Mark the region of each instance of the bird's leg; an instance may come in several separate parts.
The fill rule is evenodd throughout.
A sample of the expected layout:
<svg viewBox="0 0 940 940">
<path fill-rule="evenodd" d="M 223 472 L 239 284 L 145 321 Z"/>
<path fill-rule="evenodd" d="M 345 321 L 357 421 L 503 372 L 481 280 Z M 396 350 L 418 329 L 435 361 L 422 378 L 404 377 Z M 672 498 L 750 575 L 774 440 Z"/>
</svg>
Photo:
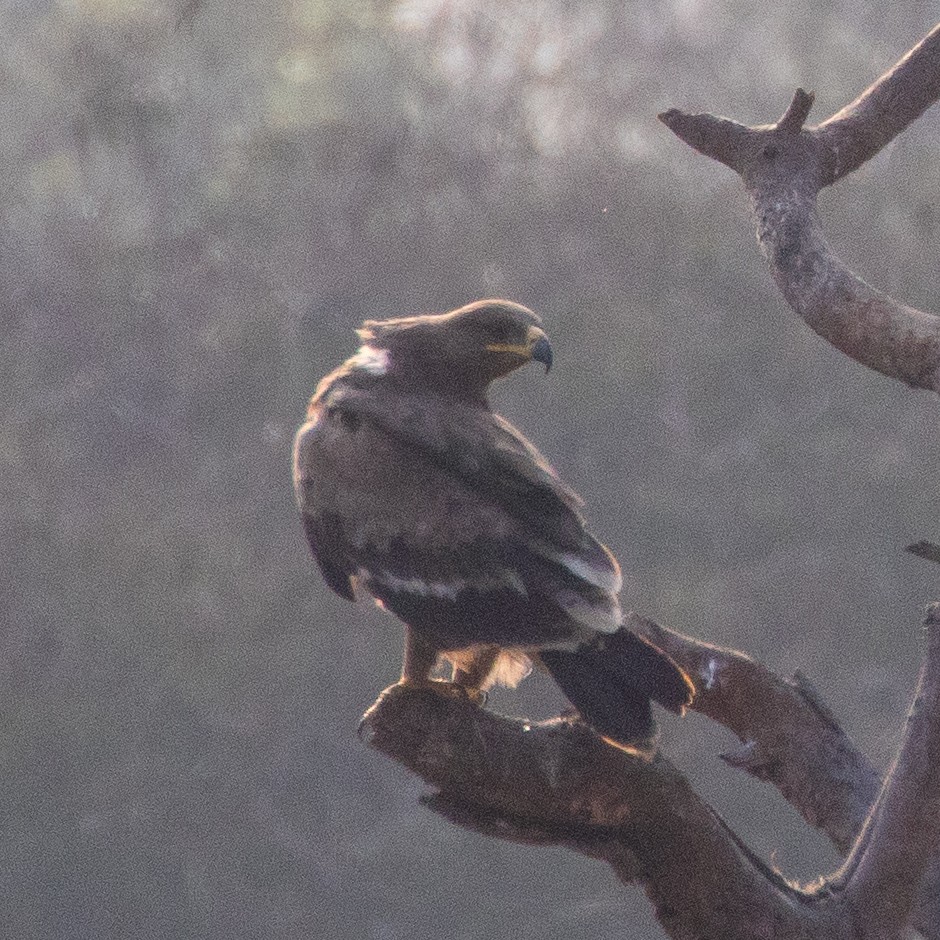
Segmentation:
<svg viewBox="0 0 940 940">
<path fill-rule="evenodd" d="M 461 666 L 454 665 L 452 676 L 452 682 L 462 688 L 470 699 L 479 704 L 485 704 L 487 694 L 484 688 L 500 653 L 500 646 L 482 646 L 474 651 L 473 659 Z"/>
<path fill-rule="evenodd" d="M 452 682 L 431 679 L 431 674 L 437 663 L 441 651 L 405 625 L 405 644 L 401 678 L 397 683 L 385 689 L 361 718 L 358 728 L 359 739 L 368 740 L 371 735 L 370 720 L 387 696 L 394 694 L 403 687 L 428 690 L 444 696 L 479 705 L 483 704 L 486 695 L 481 688 L 493 666 L 499 653 L 499 647 L 481 647 L 479 653 L 467 664 L 468 668 L 454 668 Z"/>
<path fill-rule="evenodd" d="M 393 693 L 400 686 L 435 689 L 446 684 L 435 682 L 429 677 L 438 660 L 438 650 L 414 632 L 409 626 L 405 625 L 405 638 L 402 673 L 399 681 L 382 692 L 376 701 L 363 715 L 358 727 L 359 738 L 369 738 L 370 718 L 386 696 Z"/>
<path fill-rule="evenodd" d="M 412 628 L 405 626 L 405 645 L 401 678 L 397 684 L 428 689 L 440 694 L 463 699 L 468 699 L 480 705 L 483 695 L 479 686 L 485 679 L 495 661 L 498 648 L 494 647 L 494 656 L 485 662 L 485 670 L 478 675 L 474 661 L 468 673 L 471 685 L 467 686 L 462 682 L 437 680 L 431 679 L 431 674 L 436 666 L 440 652 L 438 648 L 419 635 Z"/>
<path fill-rule="evenodd" d="M 431 685 L 430 675 L 437 662 L 439 650 L 417 635 L 413 629 L 405 625 L 405 645 L 400 683 L 415 685 Z"/>
<path fill-rule="evenodd" d="M 436 691 L 446 688 L 455 688 L 448 683 L 438 682 L 431 679 L 431 672 L 435 668 L 438 657 L 438 650 L 414 632 L 410 627 L 405 625 L 405 642 L 401 677 L 397 683 L 383 690 L 376 701 L 365 713 L 360 721 L 358 732 L 361 739 L 368 730 L 370 717 L 382 702 L 384 698 L 402 686 L 432 689 Z"/>
</svg>

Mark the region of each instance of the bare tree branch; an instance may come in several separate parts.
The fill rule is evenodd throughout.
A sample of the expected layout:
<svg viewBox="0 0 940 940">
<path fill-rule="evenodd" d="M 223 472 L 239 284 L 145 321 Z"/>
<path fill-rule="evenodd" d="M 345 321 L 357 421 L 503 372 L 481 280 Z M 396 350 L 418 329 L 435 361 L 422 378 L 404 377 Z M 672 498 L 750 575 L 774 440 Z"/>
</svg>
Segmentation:
<svg viewBox="0 0 940 940">
<path fill-rule="evenodd" d="M 940 605 L 928 617 L 929 643 L 918 695 L 909 718 L 902 750 L 868 824 L 857 823 L 861 831 L 849 860 L 835 878 L 806 891 L 795 888 L 753 854 L 691 787 L 679 771 L 660 754 L 649 760 L 609 747 L 581 724 L 561 719 L 536 724 L 490 714 L 458 696 L 399 686 L 388 688 L 364 718 L 373 746 L 410 768 L 438 790 L 427 802 L 452 821 L 485 834 L 518 842 L 562 845 L 608 863 L 625 883 L 639 882 L 654 904 L 661 922 L 673 938 L 779 938 L 896 938 L 911 916 L 921 876 L 940 839 Z M 786 683 L 744 655 L 700 643 L 633 615 L 630 626 L 662 644 L 685 665 L 697 665 L 701 684 L 700 710 L 738 731 L 754 732 L 747 746 L 753 753 L 764 747 L 774 762 L 808 765 L 818 788 L 838 791 L 846 804 L 815 823 L 836 830 L 858 815 L 859 794 L 871 786 L 873 771 L 857 753 L 806 680 Z M 782 784 L 795 770 L 763 767 L 758 774 L 772 781 L 803 811 L 813 801 L 804 787 L 788 792 Z M 781 743 L 788 735 L 804 741 L 814 728 L 827 740 L 804 762 L 799 749 Z M 920 916 L 926 937 L 936 936 L 935 920 L 925 920 L 923 899 Z M 828 776 L 823 769 L 827 752 L 834 760 Z M 749 756 L 742 764 L 753 774 L 757 765 Z M 841 774 L 857 775 L 847 785 Z"/>
<path fill-rule="evenodd" d="M 773 925 L 788 923 L 796 929 L 811 917 L 798 892 L 758 862 L 696 793 L 678 770 L 661 755 L 647 761 L 607 745 L 582 724 L 559 720 L 534 724 L 491 714 L 460 698 L 395 685 L 386 691 L 365 718 L 372 735 L 370 744 L 408 767 L 440 791 L 431 803 L 450 818 L 483 833 L 517 841 L 561 844 L 608 863 L 625 883 L 640 882 L 652 900 L 662 923 L 675 937 L 715 936 L 735 940 L 759 936 Z"/>
<path fill-rule="evenodd" d="M 624 882 L 642 885 L 669 935 L 686 940 L 720 936 L 724 940 L 884 940 L 901 937 L 911 922 L 930 940 L 940 940 L 940 606 L 932 606 L 927 617 L 927 651 L 898 758 L 882 786 L 871 763 L 858 752 L 809 680 L 799 674 L 787 682 L 744 654 L 703 643 L 631 614 L 628 625 L 672 656 L 694 679 L 699 693 L 693 707 L 732 730 L 743 743 L 726 761 L 774 785 L 811 825 L 821 828 L 849 858 L 835 875 L 806 890 L 790 884 L 746 847 L 665 757 L 631 755 L 607 745 L 577 721 L 523 722 L 489 714 L 460 696 L 400 686 L 386 690 L 364 719 L 371 744 L 418 774 L 436 789 L 426 803 L 455 823 L 485 834 L 528 844 L 559 844 L 608 863 Z M 805 127 L 814 97 L 800 88 L 777 123 L 751 128 L 724 118 L 670 111 L 659 117 L 692 147 L 736 170 L 750 195 L 762 249 L 785 298 L 814 330 L 853 359 L 912 386 L 940 392 L 940 318 L 901 304 L 866 284 L 833 253 L 823 236 L 816 211 L 817 193 L 869 159 L 940 96 L 940 26 L 854 102 L 815 129 Z M 921 544 L 911 550 L 933 559 L 932 548 Z"/>
<path fill-rule="evenodd" d="M 866 922 L 869 937 L 881 938 L 897 937 L 897 925 L 908 922 L 925 866 L 940 844 L 940 679 L 940 603 L 929 607 L 927 619 L 927 652 L 920 674 L 917 693 L 909 713 L 902 746 L 867 825 L 871 831 L 861 837 L 846 863 L 845 901 L 857 919 Z"/>
<path fill-rule="evenodd" d="M 855 100 L 816 128 L 816 135 L 828 150 L 830 160 L 823 186 L 834 183 L 870 159 L 928 109 L 940 96 L 940 69 L 937 61 L 940 54 L 940 24 L 917 45 Z"/>
<path fill-rule="evenodd" d="M 627 625 L 665 651 L 694 678 L 697 692 L 692 708 L 731 729 L 745 745 L 725 760 L 774 785 L 811 826 L 821 829 L 843 853 L 854 843 L 881 786 L 881 778 L 866 757 L 855 747 L 807 679 L 799 673 L 787 682 L 745 654 L 695 640 L 631 613 Z"/>
<path fill-rule="evenodd" d="M 782 118 L 774 126 L 748 127 L 710 115 L 688 115 L 674 110 L 661 115 L 662 121 L 691 146 L 739 172 L 750 195 L 761 246 L 784 297 L 809 326 L 843 352 L 867 366 L 915 387 L 940 391 L 940 318 L 902 304 L 869 286 L 833 253 L 822 233 L 816 209 L 817 193 L 870 159 L 940 97 L 940 25 L 860 96 L 816 128 L 803 128 L 813 97 L 799 89 Z M 841 788 L 834 801 L 838 809 L 817 811 L 811 790 L 799 786 L 800 771 L 792 771 L 798 787 L 792 791 L 785 781 L 771 780 L 811 823 L 817 822 L 843 852 L 856 829 L 860 811 L 869 804 L 874 778 L 872 769 L 849 749 L 847 759 L 849 785 Z M 915 911 L 915 920 L 926 935 L 940 938 L 940 859 L 934 858 Z M 746 747 L 732 759 L 740 766 L 772 767 L 777 775 L 781 765 L 761 757 L 759 745 L 740 732 Z M 924 558 L 935 558 L 930 543 L 920 543 L 908 549 Z M 783 766 L 799 767 L 799 755 L 791 752 Z"/>
<path fill-rule="evenodd" d="M 780 132 L 792 135 L 796 135 L 800 133 L 814 103 L 814 95 L 798 88 L 791 102 L 783 116 L 777 121 L 776 128 Z"/>
<path fill-rule="evenodd" d="M 740 750 L 722 757 L 729 763 L 775 786 L 808 823 L 823 832 L 841 853 L 846 854 L 856 843 L 882 786 L 882 779 L 868 759 L 854 745 L 810 681 L 799 672 L 787 681 L 742 653 L 698 641 L 635 614 L 628 615 L 628 626 L 664 650 L 695 678 L 697 693 L 692 708 L 731 729 L 744 744 Z M 930 940 L 940 940 L 940 852 L 933 858 L 919 892 L 911 922 Z M 933 607 L 927 621 L 937 616 Z"/>
<path fill-rule="evenodd" d="M 906 551 L 924 559 L 930 561 L 940 564 L 940 546 L 935 543 L 928 540 L 922 540 L 906 547 Z"/>
<path fill-rule="evenodd" d="M 908 306 L 871 287 L 838 258 L 825 239 L 816 210 L 817 193 L 872 157 L 940 97 L 940 26 L 855 101 L 816 128 L 803 128 L 813 97 L 799 88 L 785 114 L 776 124 L 750 127 L 708 114 L 690 115 L 674 109 L 659 115 L 664 124 L 696 150 L 733 168 L 741 177 L 751 198 L 759 241 L 778 286 L 792 307 L 814 331 L 854 360 L 916 388 L 940 391 L 940 318 Z"/>
</svg>

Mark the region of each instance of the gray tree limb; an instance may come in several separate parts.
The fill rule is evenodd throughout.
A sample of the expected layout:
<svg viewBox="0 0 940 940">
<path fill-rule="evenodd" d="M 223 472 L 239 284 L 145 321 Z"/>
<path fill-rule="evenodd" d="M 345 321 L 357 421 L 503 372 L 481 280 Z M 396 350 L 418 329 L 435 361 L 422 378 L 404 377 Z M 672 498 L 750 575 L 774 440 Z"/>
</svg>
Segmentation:
<svg viewBox="0 0 940 940">
<path fill-rule="evenodd" d="M 799 88 L 784 115 L 775 124 L 750 127 L 708 114 L 689 114 L 673 109 L 660 114 L 660 120 L 684 141 L 704 155 L 724 163 L 740 175 L 750 197 L 759 242 L 775 280 L 788 303 L 811 328 L 845 354 L 868 367 L 917 388 L 940 392 L 940 317 L 906 305 L 873 288 L 841 261 L 825 239 L 816 209 L 817 193 L 869 160 L 940 97 L 940 25 L 852 103 L 816 127 L 804 127 L 814 97 Z"/>
<path fill-rule="evenodd" d="M 897 926 L 907 923 L 913 910 L 922 876 L 930 859 L 936 858 L 940 841 L 940 677 L 940 604 L 931 604 L 927 618 L 927 650 L 918 682 L 918 690 L 908 715 L 906 731 L 901 749 L 863 831 L 847 861 L 840 878 L 845 882 L 844 898 L 856 919 L 865 922 L 870 937 L 887 938 L 897 936 Z M 937 930 L 936 896 L 923 899 L 934 907 L 933 916 L 922 924 L 925 933 L 934 936 Z M 910 828 L 916 819 L 917 829 Z"/>
</svg>

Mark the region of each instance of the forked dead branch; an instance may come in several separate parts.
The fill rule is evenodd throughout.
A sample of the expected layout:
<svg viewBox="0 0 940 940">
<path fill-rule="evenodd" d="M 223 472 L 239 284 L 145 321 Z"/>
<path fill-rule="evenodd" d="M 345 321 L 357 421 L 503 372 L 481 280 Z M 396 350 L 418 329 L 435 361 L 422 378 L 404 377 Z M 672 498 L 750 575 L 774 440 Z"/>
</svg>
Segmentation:
<svg viewBox="0 0 940 940">
<path fill-rule="evenodd" d="M 740 175 L 751 200 L 759 241 L 778 286 L 791 306 L 813 330 L 855 361 L 914 387 L 940 392 L 940 317 L 907 306 L 870 286 L 837 257 L 825 239 L 816 208 L 817 194 L 869 160 L 940 97 L 940 26 L 855 100 L 817 127 L 805 127 L 814 96 L 799 88 L 784 115 L 775 124 L 751 127 L 708 114 L 687 114 L 673 109 L 660 115 L 660 120 L 679 137 L 702 154 L 722 162 Z"/>
<path fill-rule="evenodd" d="M 800 675 L 786 681 L 741 653 L 708 645 L 633 615 L 629 626 L 665 650 L 690 672 L 698 689 L 694 709 L 734 731 L 743 746 L 723 759 L 775 786 L 809 824 L 821 829 L 847 858 L 842 869 L 808 889 L 789 884 L 749 850 L 662 754 L 647 762 L 609 747 L 582 725 L 562 719 L 532 724 L 494 715 L 467 702 L 400 687 L 383 696 L 366 716 L 371 744 L 424 778 L 436 790 L 427 803 L 456 823 L 495 837 L 535 844 L 559 844 L 608 863 L 624 882 L 642 885 L 667 932 L 674 938 L 880 940 L 900 937 L 912 925 L 926 938 L 940 938 L 940 604 L 928 608 L 924 662 L 895 765 L 884 782 L 845 734 L 814 688 Z M 940 392 L 940 317 L 906 306 L 868 285 L 836 256 L 825 239 L 816 210 L 817 194 L 874 156 L 940 96 L 940 26 L 857 99 L 818 126 L 806 127 L 813 97 L 800 89 L 776 124 L 751 127 L 711 115 L 668 111 L 659 117 L 680 139 L 739 173 L 751 200 L 760 244 L 784 297 L 811 328 L 855 361 L 914 387 Z"/>
</svg>

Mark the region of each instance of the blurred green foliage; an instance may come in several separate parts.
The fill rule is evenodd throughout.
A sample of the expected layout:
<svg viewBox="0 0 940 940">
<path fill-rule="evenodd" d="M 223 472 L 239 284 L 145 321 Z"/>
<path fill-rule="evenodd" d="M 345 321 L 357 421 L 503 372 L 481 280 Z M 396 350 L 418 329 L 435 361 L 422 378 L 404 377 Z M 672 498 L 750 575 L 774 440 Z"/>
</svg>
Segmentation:
<svg viewBox="0 0 940 940">
<path fill-rule="evenodd" d="M 814 678 L 858 740 L 883 764 L 890 758 L 919 655 L 918 605 L 936 596 L 936 571 L 899 551 L 906 542 L 939 534 L 937 405 L 839 358 L 787 311 L 757 256 L 737 180 L 679 145 L 654 119 L 668 105 L 713 110 L 755 122 L 775 119 L 798 83 L 817 90 L 817 120 L 848 102 L 932 26 L 922 3 L 884 15 L 877 3 L 763 8 L 735 0 L 637 3 L 351 2 L 202 0 L 194 9 L 129 0 L 0 2 L 0 233 L 2 418 L 0 428 L 0 901 L 3 938 L 322 938 L 661 937 L 643 899 L 582 858 L 490 842 L 455 830 L 417 806 L 418 785 L 355 739 L 357 717 L 397 672 L 401 634 L 392 619 L 331 597 L 309 561 L 289 491 L 289 440 L 318 377 L 351 352 L 360 319 L 447 308 L 488 294 L 511 297 L 543 313 L 559 359 L 548 380 L 526 371 L 503 384 L 497 399 L 586 498 L 588 517 L 624 563 L 626 606 L 712 640 L 749 649 L 783 672 L 799 667 Z M 828 198 L 823 208 L 835 245 L 872 281 L 909 302 L 936 308 L 936 118 L 930 115 Z M 665 745 L 748 840 L 795 876 L 812 877 L 835 858 L 773 794 L 716 765 L 722 735 L 697 718 L 665 724 Z M 496 696 L 496 708 L 545 715 L 561 705 L 549 683 L 531 679 L 519 693 Z"/>
</svg>

